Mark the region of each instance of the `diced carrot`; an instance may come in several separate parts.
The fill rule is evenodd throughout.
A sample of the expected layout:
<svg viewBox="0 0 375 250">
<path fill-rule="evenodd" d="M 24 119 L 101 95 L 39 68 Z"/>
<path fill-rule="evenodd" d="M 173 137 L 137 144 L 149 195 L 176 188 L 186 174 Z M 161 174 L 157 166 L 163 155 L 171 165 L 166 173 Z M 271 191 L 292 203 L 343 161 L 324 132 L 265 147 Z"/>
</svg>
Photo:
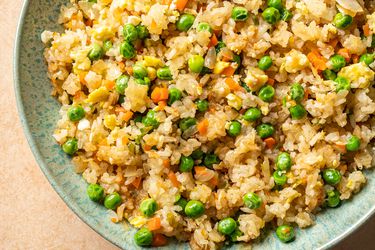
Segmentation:
<svg viewBox="0 0 375 250">
<path fill-rule="evenodd" d="M 123 136 L 121 142 L 122 140 L 122 144 L 124 145 L 128 145 L 126 144 L 130 141 L 129 140 L 127 136 Z"/>
<path fill-rule="evenodd" d="M 212 47 L 216 46 L 218 44 L 218 40 L 215 34 L 213 34 L 211 38 L 210 42 L 208 46 L 209 48 Z"/>
<path fill-rule="evenodd" d="M 150 145 L 146 144 L 144 144 L 143 147 L 144 151 L 148 151 L 152 149 L 152 147 Z"/>
<path fill-rule="evenodd" d="M 342 143 L 336 143 L 335 145 L 338 151 L 340 151 L 342 153 L 346 153 L 347 152 L 346 147 L 346 145 Z"/>
<path fill-rule="evenodd" d="M 307 88 L 304 93 L 304 100 L 307 100 L 309 96 L 310 92 Z"/>
<path fill-rule="evenodd" d="M 264 141 L 268 149 L 272 149 L 275 145 L 276 144 L 276 140 L 272 137 L 267 137 L 269 138 L 264 139 Z"/>
<path fill-rule="evenodd" d="M 225 83 L 226 83 L 230 90 L 235 91 L 240 90 L 241 88 L 241 87 L 233 78 L 229 77 L 225 79 Z"/>
<path fill-rule="evenodd" d="M 124 69 L 125 71 L 125 63 L 121 61 L 117 63 L 123 73 Z"/>
<path fill-rule="evenodd" d="M 169 168 L 170 166 L 170 160 L 168 159 L 164 159 L 163 161 L 163 165 L 165 168 Z"/>
<path fill-rule="evenodd" d="M 110 90 L 114 89 L 115 85 L 115 82 L 113 81 L 107 80 L 103 80 L 103 85 L 109 90 Z"/>
<path fill-rule="evenodd" d="M 274 79 L 270 78 L 268 78 L 267 83 L 272 86 L 274 85 L 275 81 Z"/>
<path fill-rule="evenodd" d="M 217 186 L 218 184 L 218 178 L 215 174 L 215 176 L 209 180 L 209 183 L 213 186 Z"/>
<path fill-rule="evenodd" d="M 147 227 L 150 231 L 154 231 L 160 229 L 161 227 L 161 221 L 159 217 L 154 217 L 150 219 L 147 223 Z"/>
<path fill-rule="evenodd" d="M 158 103 L 158 107 L 159 111 L 165 110 L 163 109 L 167 106 L 167 102 L 165 101 L 159 101 Z"/>
<path fill-rule="evenodd" d="M 202 166 L 196 166 L 195 165 L 194 170 L 197 175 L 204 175 L 206 173 L 207 169 L 206 167 Z"/>
<path fill-rule="evenodd" d="M 133 112 L 131 111 L 126 111 L 123 117 L 123 119 L 126 123 L 127 122 L 132 118 L 133 114 Z"/>
<path fill-rule="evenodd" d="M 168 89 L 166 88 L 155 87 L 151 94 L 151 98 L 154 103 L 157 103 L 161 101 L 168 100 L 169 92 L 168 94 Z"/>
<path fill-rule="evenodd" d="M 198 130 L 200 135 L 205 135 L 207 132 L 208 127 L 209 123 L 207 119 L 203 119 L 202 121 L 198 123 L 197 127 L 197 131 Z"/>
<path fill-rule="evenodd" d="M 131 184 L 137 189 L 139 188 L 142 180 L 141 177 L 136 177 Z"/>
<path fill-rule="evenodd" d="M 186 5 L 188 1 L 189 0 L 177 0 L 176 3 L 176 9 L 181 12 L 182 11 L 183 11 L 186 6 Z"/>
<path fill-rule="evenodd" d="M 222 74 L 228 77 L 229 77 L 233 76 L 236 70 L 236 69 L 230 66 L 226 68 L 222 71 Z"/>
<path fill-rule="evenodd" d="M 173 186 L 178 187 L 180 186 L 180 182 L 178 181 L 176 176 L 174 172 L 170 171 L 168 174 L 168 177 L 171 181 L 173 185 Z"/>
<path fill-rule="evenodd" d="M 157 247 L 163 246 L 167 244 L 167 238 L 162 234 L 154 234 L 153 237 L 152 246 Z"/>
<path fill-rule="evenodd" d="M 370 28 L 368 23 L 367 22 L 364 26 L 363 24 L 363 32 L 366 37 L 370 36 L 370 32 L 371 34 L 370 29 Z"/>
<path fill-rule="evenodd" d="M 85 25 L 88 26 L 92 26 L 93 24 L 93 20 L 92 19 L 88 19 L 85 21 Z"/>
<path fill-rule="evenodd" d="M 318 50 L 312 50 L 307 56 L 309 60 L 312 64 L 317 70 L 325 70 L 327 68 L 326 63 L 326 59 L 322 56 L 320 54 Z"/>
<path fill-rule="evenodd" d="M 125 71 L 130 75 L 133 75 L 133 67 L 125 67 Z"/>
<path fill-rule="evenodd" d="M 346 48 L 342 48 L 338 50 L 337 54 L 338 54 L 344 57 L 347 63 L 350 62 L 350 58 L 351 56 L 349 50 Z"/>
</svg>

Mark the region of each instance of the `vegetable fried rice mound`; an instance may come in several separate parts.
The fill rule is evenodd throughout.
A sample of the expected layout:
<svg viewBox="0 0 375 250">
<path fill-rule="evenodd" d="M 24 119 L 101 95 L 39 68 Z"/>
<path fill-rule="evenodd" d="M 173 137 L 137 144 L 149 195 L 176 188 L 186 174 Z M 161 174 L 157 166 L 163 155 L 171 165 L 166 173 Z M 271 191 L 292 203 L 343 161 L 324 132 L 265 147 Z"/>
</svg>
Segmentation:
<svg viewBox="0 0 375 250">
<path fill-rule="evenodd" d="M 53 87 L 53 95 L 61 102 L 60 117 L 53 136 L 64 152 L 71 156 L 76 170 L 88 184 L 87 193 L 89 199 L 102 204 L 109 209 L 113 223 L 126 221 L 139 230 L 134 236 L 134 244 L 141 246 L 165 246 L 170 236 L 190 243 L 191 249 L 216 249 L 232 242 L 252 243 L 267 228 L 271 228 L 283 243 L 295 239 L 294 228 L 314 225 L 314 215 L 322 210 L 337 207 L 352 197 L 367 181 L 362 171 L 374 165 L 375 109 L 374 69 L 375 25 L 374 1 L 358 0 L 234 0 L 228 1 L 188 0 L 72 0 L 62 7 L 58 21 L 65 29 L 62 33 L 44 30 L 41 40 L 47 45 L 44 53 Z"/>
</svg>

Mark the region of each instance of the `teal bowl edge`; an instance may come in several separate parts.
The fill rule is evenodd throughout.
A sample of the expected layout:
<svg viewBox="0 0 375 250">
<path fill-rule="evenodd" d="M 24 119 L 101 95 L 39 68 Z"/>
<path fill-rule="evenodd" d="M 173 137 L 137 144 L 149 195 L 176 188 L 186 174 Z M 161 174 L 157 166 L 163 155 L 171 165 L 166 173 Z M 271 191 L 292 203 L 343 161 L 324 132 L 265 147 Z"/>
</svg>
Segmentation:
<svg viewBox="0 0 375 250">
<path fill-rule="evenodd" d="M 24 132 L 33 154 L 40 168 L 54 189 L 72 211 L 84 222 L 104 238 L 118 247 L 125 249 L 143 249 L 133 245 L 129 236 L 133 234 L 128 232 L 122 237 L 112 235 L 102 227 L 97 227 L 101 223 L 89 217 L 82 205 L 77 203 L 77 201 L 70 196 L 63 186 L 57 182 L 56 177 L 49 168 L 48 163 L 42 154 L 36 140 L 32 134 L 29 123 L 27 119 L 26 113 L 21 91 L 20 68 L 20 52 L 25 19 L 27 15 L 29 5 L 32 1 L 25 0 L 23 4 L 18 24 L 14 49 L 13 67 L 14 83 L 14 89 L 16 97 L 17 108 Z M 365 212 L 354 218 L 355 221 L 350 225 L 345 225 L 345 229 L 340 232 L 335 234 L 332 238 L 323 240 L 320 245 L 308 245 L 297 243 L 304 238 L 298 238 L 290 244 L 280 244 L 274 237 L 268 237 L 264 242 L 268 248 L 277 249 L 328 249 L 334 246 L 346 237 L 354 232 L 372 216 L 375 212 L 375 200 L 372 201 L 371 207 L 367 208 Z M 316 238 L 320 236 L 315 233 L 313 228 L 323 222 L 322 213 L 317 215 L 316 225 L 308 229 L 298 231 L 297 235 L 302 233 L 305 238 L 309 237 L 309 233 L 312 232 L 312 237 Z M 368 182 L 371 182 L 371 188 L 368 183 L 365 188 L 367 192 L 371 191 L 375 188 L 374 180 L 368 178 Z M 255 244 L 253 249 L 263 249 L 264 245 Z M 180 245 L 177 249 L 188 249 L 187 244 Z M 158 249 L 176 249 L 176 242 L 173 247 L 164 247 Z M 116 230 L 126 230 L 116 224 Z M 246 249 L 246 246 L 239 245 L 238 249 Z M 343 218 L 343 220 L 350 218 L 350 214 L 353 216 L 349 211 L 348 217 Z M 332 210 L 328 213 L 336 212 L 338 214 L 338 210 Z M 371 170 L 366 173 L 372 173 L 373 178 L 375 175 Z M 355 202 L 356 196 L 352 200 L 348 202 Z M 360 201 L 366 202 L 366 197 Z M 338 222 L 332 219 L 331 223 Z M 361 207 L 362 202 L 357 205 Z M 327 229 L 327 225 L 325 227 L 320 229 Z M 232 250 L 238 247 L 231 247 Z M 323 233 L 327 232 L 323 230 Z"/>
</svg>

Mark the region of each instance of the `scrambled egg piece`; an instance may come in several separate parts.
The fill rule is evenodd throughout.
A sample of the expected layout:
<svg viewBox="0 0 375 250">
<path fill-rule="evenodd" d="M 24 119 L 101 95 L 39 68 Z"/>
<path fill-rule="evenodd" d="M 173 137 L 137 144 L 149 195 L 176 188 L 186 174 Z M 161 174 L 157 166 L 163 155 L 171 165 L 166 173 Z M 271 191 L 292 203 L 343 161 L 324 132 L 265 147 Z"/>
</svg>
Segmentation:
<svg viewBox="0 0 375 250">
<path fill-rule="evenodd" d="M 94 28 L 92 32 L 93 37 L 97 40 L 105 40 L 110 38 L 114 36 L 115 36 L 115 32 L 110 27 L 106 26 L 98 26 Z"/>
<path fill-rule="evenodd" d="M 137 111 L 142 112 L 146 109 L 148 100 L 149 100 L 148 95 L 148 86 L 146 85 L 142 85 L 137 83 L 132 79 L 128 82 L 128 86 L 125 91 L 125 95 L 129 102 L 130 102 L 131 110 L 137 112 Z"/>
<path fill-rule="evenodd" d="M 257 91 L 258 90 L 268 81 L 268 77 L 265 73 L 265 72 L 260 69 L 252 67 L 250 67 L 247 72 L 246 77 L 244 80 L 244 81 L 249 88 L 253 91 Z"/>
<path fill-rule="evenodd" d="M 341 70 L 338 74 L 338 76 L 343 77 L 349 80 L 352 88 L 367 88 L 374 79 L 374 72 L 368 67 L 367 67 L 365 63 L 361 62 L 362 63 L 353 64 L 343 68 Z"/>
<path fill-rule="evenodd" d="M 302 53 L 295 50 L 293 50 L 287 54 L 285 58 L 284 66 L 285 70 L 289 73 L 296 73 L 301 70 L 305 68 L 309 65 L 309 61 L 307 57 Z"/>
<path fill-rule="evenodd" d="M 117 123 L 116 119 L 116 115 L 112 114 L 113 115 L 106 115 L 104 118 L 104 123 L 105 127 L 110 128 L 108 129 L 112 130 L 116 127 Z"/>
<path fill-rule="evenodd" d="M 86 101 L 90 103 L 95 103 L 99 102 L 104 101 L 108 98 L 109 94 L 110 94 L 108 89 L 104 87 L 100 87 L 89 94 L 87 99 Z"/>
<path fill-rule="evenodd" d="M 237 110 L 240 110 L 242 106 L 242 99 L 236 95 L 231 93 L 226 96 L 229 107 L 230 106 Z"/>
</svg>

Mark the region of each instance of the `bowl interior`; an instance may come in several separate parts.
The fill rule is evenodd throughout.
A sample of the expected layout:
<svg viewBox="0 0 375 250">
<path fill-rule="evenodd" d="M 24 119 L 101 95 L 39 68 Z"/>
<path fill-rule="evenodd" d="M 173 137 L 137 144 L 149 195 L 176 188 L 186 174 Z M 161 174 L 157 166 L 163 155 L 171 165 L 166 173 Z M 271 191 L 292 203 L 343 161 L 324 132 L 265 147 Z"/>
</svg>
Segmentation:
<svg viewBox="0 0 375 250">
<path fill-rule="evenodd" d="M 111 242 L 124 249 L 140 249 L 133 244 L 132 235 L 136 231 L 129 226 L 121 224 L 114 224 L 109 219 L 109 215 L 105 208 L 90 201 L 86 195 L 86 184 L 80 176 L 74 173 L 70 158 L 66 156 L 55 142 L 52 135 L 58 117 L 59 103 L 50 95 L 52 88 L 47 75 L 47 68 L 44 62 L 43 55 L 44 46 L 40 40 L 40 36 L 43 30 L 61 31 L 63 29 L 57 23 L 60 5 L 67 4 L 68 0 L 58 0 L 52 1 L 36 0 L 30 1 L 26 0 L 19 25 L 14 61 L 15 87 L 19 112 L 30 146 L 39 165 L 51 184 L 66 203 L 78 216 L 96 231 Z M 297 238 L 293 243 L 283 244 L 278 241 L 273 233 L 269 233 L 268 237 L 254 245 L 254 249 L 308 249 L 327 248 L 333 245 L 351 232 L 367 219 L 374 212 L 375 200 L 375 192 L 374 171 L 365 172 L 369 180 L 366 186 L 360 193 L 337 209 L 331 209 L 319 214 L 316 220 L 316 225 L 306 230 L 297 230 Z M 171 242 L 165 249 L 189 249 L 188 245 Z M 226 247 L 230 249 L 245 249 L 247 246 L 234 245 Z"/>
</svg>

